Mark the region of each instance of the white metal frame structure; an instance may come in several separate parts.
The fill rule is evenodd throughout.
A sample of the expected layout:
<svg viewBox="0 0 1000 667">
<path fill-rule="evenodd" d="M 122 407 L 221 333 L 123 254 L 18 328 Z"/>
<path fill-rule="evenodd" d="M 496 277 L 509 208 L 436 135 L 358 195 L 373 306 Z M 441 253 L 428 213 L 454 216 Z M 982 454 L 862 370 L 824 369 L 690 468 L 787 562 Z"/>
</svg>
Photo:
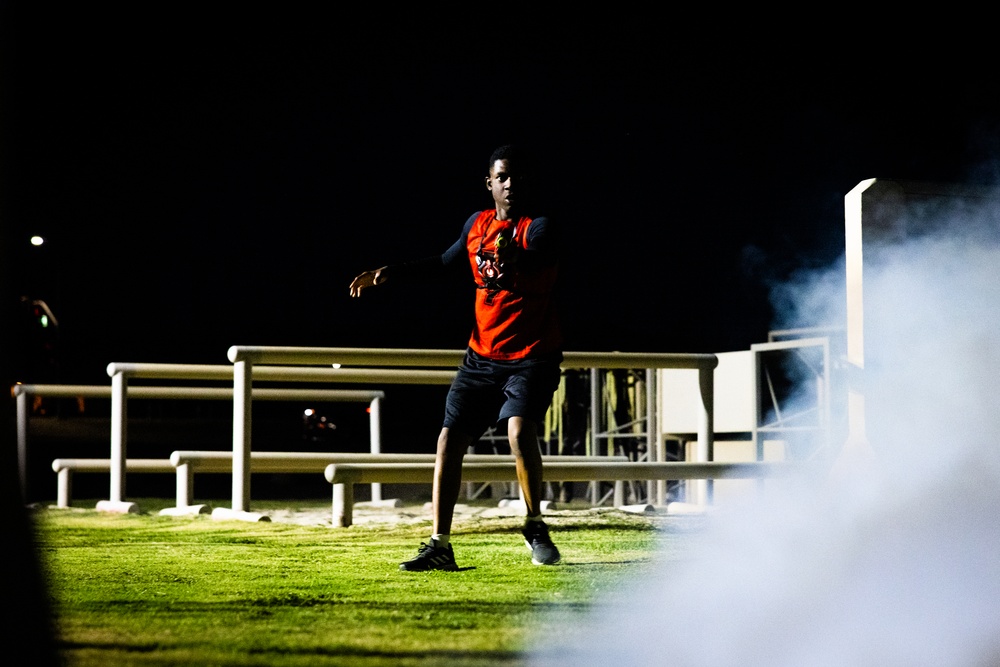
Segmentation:
<svg viewBox="0 0 1000 667">
<path fill-rule="evenodd" d="M 246 415 L 250 414 L 249 403 L 256 397 L 278 400 L 316 400 L 323 395 L 328 400 L 353 401 L 370 401 L 371 444 L 372 454 L 381 452 L 381 403 L 384 398 L 384 391 L 366 391 L 301 389 L 256 389 L 240 394 L 236 389 L 236 366 L 223 365 L 161 364 L 139 363 L 111 363 L 107 370 L 112 380 L 111 487 L 109 500 L 98 503 L 98 509 L 114 512 L 129 512 L 132 504 L 124 502 L 127 410 L 128 386 L 130 378 L 204 380 L 234 380 L 234 389 L 222 388 L 226 392 L 225 397 L 247 404 Z M 454 376 L 454 371 L 427 371 L 404 373 L 386 369 L 358 369 L 279 367 L 260 366 L 256 369 L 258 379 L 266 381 L 311 382 L 372 382 L 382 384 L 448 384 Z M 238 425 L 249 433 L 250 419 Z M 242 469 L 247 477 L 246 482 L 249 486 L 249 467 Z M 244 461 L 234 459 L 234 479 L 236 466 Z M 379 487 L 373 487 L 373 494 L 380 495 Z"/>
<path fill-rule="evenodd" d="M 831 376 L 830 343 L 828 337 L 812 337 L 757 344 L 751 346 L 755 382 L 755 408 L 756 414 L 752 435 L 757 461 L 764 461 L 764 440 L 768 435 L 779 436 L 795 433 L 804 433 L 816 435 L 820 440 L 811 455 L 823 450 L 830 444 L 831 394 Z M 781 399 L 776 395 L 773 379 L 762 359 L 767 352 L 791 352 L 810 369 L 815 389 L 816 401 L 812 404 L 793 405 L 798 409 L 793 412 L 783 410 Z M 817 348 L 821 356 L 820 367 L 816 367 L 802 352 L 808 348 Z M 765 396 L 770 400 L 771 411 L 765 410 Z"/>
<path fill-rule="evenodd" d="M 129 512 L 133 504 L 125 500 L 125 462 L 127 454 L 127 412 L 128 398 L 167 398 L 232 400 L 233 390 L 229 387 L 129 387 L 129 379 L 232 380 L 232 366 L 221 365 L 164 364 L 145 363 L 112 363 L 106 368 L 111 380 L 110 395 L 112 403 L 111 434 L 111 480 L 108 500 L 99 502 L 98 509 L 115 512 Z M 381 451 L 381 405 L 385 396 L 384 392 L 369 390 L 331 390 L 276 388 L 256 388 L 252 397 L 259 400 L 354 402 L 367 403 L 370 411 L 370 445 L 373 452 Z M 269 379 L 272 373 L 265 367 L 262 371 L 262 379 Z M 373 489 L 375 495 L 381 490 Z"/>
<path fill-rule="evenodd" d="M 106 398 L 112 400 L 111 437 L 112 481 L 108 502 L 101 508 L 116 508 L 119 504 L 126 506 L 123 474 L 128 430 L 127 399 L 214 400 L 232 400 L 233 387 L 179 386 L 130 386 L 127 377 L 154 379 L 232 380 L 232 367 L 227 365 L 113 364 L 107 368 L 113 379 L 110 386 L 82 385 L 16 384 L 12 389 L 16 404 L 17 438 L 17 453 L 22 495 L 27 494 L 28 424 L 30 415 L 29 398 L 35 396 L 62 398 Z M 370 446 L 373 453 L 381 451 L 381 407 L 385 397 L 384 391 L 372 390 L 258 388 L 252 393 L 255 400 L 280 401 L 357 402 L 367 404 L 369 410 Z M 373 500 L 379 500 L 381 487 L 373 487 Z M 116 383 L 115 374 L 123 375 Z"/>
<path fill-rule="evenodd" d="M 427 368 L 458 368 L 464 355 L 464 350 L 232 346 L 228 352 L 228 359 L 233 363 L 234 403 L 232 514 L 238 518 L 240 512 L 250 513 L 249 465 L 252 446 L 250 428 L 253 381 L 260 378 L 261 365 L 266 364 L 275 369 L 281 368 L 300 381 L 315 381 L 307 378 L 318 377 L 335 364 L 341 372 L 351 365 L 402 367 L 407 370 L 393 372 L 416 375 L 436 372 Z M 637 369 L 686 368 L 699 370 L 700 403 L 698 435 L 699 451 L 706 454 L 704 461 L 711 461 L 713 430 L 713 372 L 719 360 L 713 354 L 592 352 L 564 352 L 563 368 L 594 369 Z M 655 409 L 648 413 L 649 433 L 655 433 Z M 374 374 L 373 369 L 367 369 L 364 373 Z M 658 460 L 663 451 L 658 448 Z"/>
</svg>

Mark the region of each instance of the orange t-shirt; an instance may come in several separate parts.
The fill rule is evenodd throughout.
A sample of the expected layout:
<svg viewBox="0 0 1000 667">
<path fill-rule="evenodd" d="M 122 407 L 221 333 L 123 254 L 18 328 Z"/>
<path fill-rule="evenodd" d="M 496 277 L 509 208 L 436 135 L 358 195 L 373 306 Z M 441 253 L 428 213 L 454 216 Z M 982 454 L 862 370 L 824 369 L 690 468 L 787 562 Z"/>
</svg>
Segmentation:
<svg viewBox="0 0 1000 667">
<path fill-rule="evenodd" d="M 532 247 L 528 236 L 542 228 L 548 221 L 523 217 L 516 220 L 496 220 L 496 210 L 481 211 L 473 222 L 465 240 L 472 272 L 477 285 L 475 307 L 475 325 L 469 340 L 469 348 L 485 357 L 497 360 L 511 360 L 558 351 L 562 342 L 553 290 L 557 275 L 557 262 L 532 262 L 526 254 Z M 534 222 L 537 230 L 530 229 Z"/>
</svg>

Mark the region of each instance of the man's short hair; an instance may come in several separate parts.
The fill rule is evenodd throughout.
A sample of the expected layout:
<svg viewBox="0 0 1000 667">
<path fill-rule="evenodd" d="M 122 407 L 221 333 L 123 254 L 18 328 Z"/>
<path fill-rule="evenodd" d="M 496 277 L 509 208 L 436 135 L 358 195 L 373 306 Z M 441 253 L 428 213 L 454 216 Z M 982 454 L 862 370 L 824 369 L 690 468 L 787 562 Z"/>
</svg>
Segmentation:
<svg viewBox="0 0 1000 667">
<path fill-rule="evenodd" d="M 523 175 L 533 171 L 533 166 L 529 155 L 526 150 L 514 144 L 505 144 L 495 149 L 491 155 L 488 167 L 488 172 L 492 170 L 494 165 L 497 160 L 508 160 L 512 162 L 516 161 L 518 170 Z"/>
</svg>

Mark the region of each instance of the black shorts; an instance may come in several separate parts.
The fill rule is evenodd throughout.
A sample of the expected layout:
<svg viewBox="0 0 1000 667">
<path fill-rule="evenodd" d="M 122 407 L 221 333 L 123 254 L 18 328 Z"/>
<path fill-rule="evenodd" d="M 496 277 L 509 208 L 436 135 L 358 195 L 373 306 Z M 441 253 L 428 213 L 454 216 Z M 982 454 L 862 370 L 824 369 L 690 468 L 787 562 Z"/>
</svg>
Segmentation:
<svg viewBox="0 0 1000 667">
<path fill-rule="evenodd" d="M 443 426 L 460 431 L 477 439 L 488 429 L 498 422 L 516 416 L 542 423 L 560 381 L 562 353 L 556 352 L 533 358 L 497 361 L 488 359 L 469 349 L 447 394 Z"/>
</svg>

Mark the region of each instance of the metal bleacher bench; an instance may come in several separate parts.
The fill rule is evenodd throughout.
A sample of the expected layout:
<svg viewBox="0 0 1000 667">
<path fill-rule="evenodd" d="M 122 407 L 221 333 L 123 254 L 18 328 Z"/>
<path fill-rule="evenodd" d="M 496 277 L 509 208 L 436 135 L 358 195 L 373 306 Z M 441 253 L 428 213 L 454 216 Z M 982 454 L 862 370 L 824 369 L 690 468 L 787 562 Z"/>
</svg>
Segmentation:
<svg viewBox="0 0 1000 667">
<path fill-rule="evenodd" d="M 275 452 L 251 452 L 251 472 L 293 473 L 316 472 L 325 474 L 329 466 L 346 464 L 360 466 L 379 465 L 404 465 L 417 466 L 429 471 L 425 481 L 431 483 L 435 458 L 434 454 L 301 453 Z M 202 509 L 192 504 L 193 490 L 193 473 L 198 472 L 230 472 L 232 468 L 232 451 L 174 451 L 169 459 L 177 470 L 177 507 L 165 512 L 174 514 L 197 513 Z M 466 464 L 491 464 L 508 467 L 514 471 L 513 459 L 510 455 L 496 454 L 466 454 L 465 459 Z M 215 518 L 248 518 L 247 513 L 232 509 L 218 508 L 212 512 Z M 604 457 L 573 457 L 582 460 L 600 460 L 627 462 L 627 456 Z M 495 479 L 470 479 L 462 481 L 516 481 L 516 476 L 505 475 Z M 543 455 L 542 458 L 546 466 L 566 456 Z M 351 505 L 353 508 L 353 486 L 351 492 Z M 334 516 L 334 525 L 341 525 Z"/>
<path fill-rule="evenodd" d="M 62 508 L 70 507 L 72 493 L 73 473 L 77 472 L 92 473 L 110 473 L 112 465 L 111 458 L 57 458 L 52 461 L 52 468 L 57 474 L 57 507 Z M 127 459 L 125 467 L 127 473 L 175 473 L 176 469 L 168 459 Z"/>
<path fill-rule="evenodd" d="M 160 513 L 176 515 L 199 514 L 210 512 L 210 508 L 202 504 L 194 504 L 194 473 L 230 473 L 232 469 L 232 451 L 177 450 L 167 459 L 125 459 L 125 470 L 130 473 L 174 473 L 176 477 L 176 505 Z M 435 454 L 395 454 L 300 452 L 276 452 L 260 451 L 251 453 L 251 473 L 324 473 L 329 465 L 403 464 L 425 465 L 433 472 Z M 57 507 L 64 508 L 70 507 L 72 491 L 72 476 L 74 472 L 111 473 L 111 459 L 58 458 L 52 462 L 52 468 L 57 474 Z M 513 471 L 513 460 L 510 455 L 496 454 L 467 454 L 465 462 L 508 464 Z M 580 457 L 572 457 L 578 461 L 627 462 L 624 456 Z M 471 479 L 467 481 L 515 481 L 516 477 L 504 477 L 493 480 Z M 542 456 L 547 465 L 566 456 Z M 228 518 L 225 508 L 219 508 L 218 518 Z"/>
<path fill-rule="evenodd" d="M 763 478 L 780 475 L 798 468 L 792 464 L 783 462 L 746 462 L 732 463 L 710 462 L 637 462 L 591 458 L 562 456 L 549 458 L 545 463 L 544 480 L 561 482 L 651 480 Z M 333 526 L 347 527 L 353 524 L 354 485 L 376 483 L 429 483 L 433 480 L 434 463 L 372 461 L 363 463 L 355 462 L 334 463 L 327 466 L 323 475 L 333 486 Z M 471 455 L 464 458 L 462 480 L 470 482 L 517 481 L 515 465 L 510 459 L 500 462 L 480 462 Z"/>
</svg>

